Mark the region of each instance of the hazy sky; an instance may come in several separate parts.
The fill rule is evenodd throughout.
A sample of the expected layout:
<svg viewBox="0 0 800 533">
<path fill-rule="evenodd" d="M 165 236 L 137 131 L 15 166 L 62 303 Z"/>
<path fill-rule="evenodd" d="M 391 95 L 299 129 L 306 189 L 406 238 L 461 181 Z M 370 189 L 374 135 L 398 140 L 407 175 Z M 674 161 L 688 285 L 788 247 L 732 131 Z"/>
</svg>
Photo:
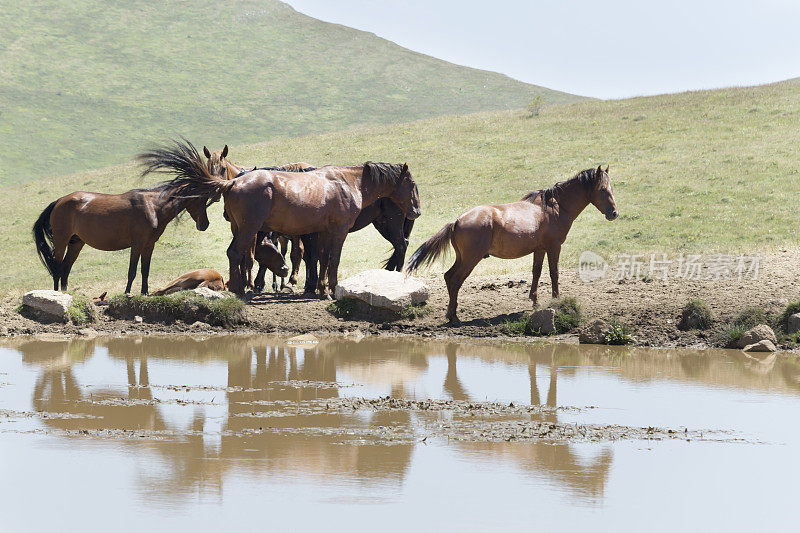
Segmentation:
<svg viewBox="0 0 800 533">
<path fill-rule="evenodd" d="M 612 0 L 490 0 L 482 2 L 445 0 L 287 0 L 297 10 L 319 19 L 370 31 L 410 49 L 460 64 L 501 72 L 524 81 L 577 94 L 609 98 L 738 85 L 752 85 L 800 76 L 800 0 L 668 0 L 663 2 Z"/>
</svg>

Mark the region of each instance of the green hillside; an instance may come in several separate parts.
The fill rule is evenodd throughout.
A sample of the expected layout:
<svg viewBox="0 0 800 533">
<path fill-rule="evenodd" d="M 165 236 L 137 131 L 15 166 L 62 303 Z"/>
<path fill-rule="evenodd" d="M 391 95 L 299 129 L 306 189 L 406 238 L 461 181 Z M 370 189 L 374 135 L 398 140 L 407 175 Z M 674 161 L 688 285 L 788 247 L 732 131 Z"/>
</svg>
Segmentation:
<svg viewBox="0 0 800 533">
<path fill-rule="evenodd" d="M 405 122 L 433 116 L 524 107 L 536 94 L 553 103 L 575 101 L 578 97 L 519 82 L 499 74 L 462 67 L 407 50 L 374 35 L 310 18 L 275 0 L 184 1 L 166 0 L 141 0 L 129 2 L 36 0 L 6 4 L 0 12 L 0 141 L 4 154 L 0 183 L 57 175 L 125 162 L 152 140 L 180 134 L 212 144 L 254 142 L 280 137 L 338 130 L 354 125 Z"/>
<path fill-rule="evenodd" d="M 246 165 L 280 163 L 301 160 L 313 163 L 360 163 L 366 160 L 408 162 L 419 184 L 423 211 L 411 237 L 415 247 L 446 223 L 473 205 L 514 201 L 533 189 L 544 187 L 588 167 L 609 163 L 621 216 L 616 222 L 607 222 L 591 205 L 575 223 L 561 255 L 565 265 L 574 265 L 579 252 L 588 249 L 604 254 L 651 252 L 751 252 L 798 246 L 797 213 L 800 189 L 800 84 L 784 83 L 766 86 L 686 93 L 615 101 L 589 101 L 546 108 L 539 117 L 529 118 L 521 111 L 446 117 L 389 126 L 355 128 L 341 132 L 231 147 L 231 160 Z M 0 187 L 0 211 L 7 216 L 0 239 L 0 291 L 49 286 L 45 270 L 38 264 L 29 230 L 38 213 L 52 200 L 73 190 L 122 191 L 141 184 L 135 165 L 131 164 L 64 177 L 55 186 L 38 183 Z M 169 229 L 157 246 L 153 264 L 153 286 L 190 269 L 208 266 L 227 272 L 225 250 L 231 238 L 218 203 L 211 212 L 211 228 L 200 234 L 188 220 Z M 75 287 L 119 291 L 124 287 L 128 252 L 104 253 L 85 248 L 70 278 Z M 345 244 L 342 266 L 343 275 L 378 265 L 390 248 L 372 228 L 351 235 Z M 530 257 L 514 261 L 487 259 L 480 264 L 477 272 L 517 272 L 530 276 Z M 204 135 L 191 140 L 211 145 Z"/>
</svg>

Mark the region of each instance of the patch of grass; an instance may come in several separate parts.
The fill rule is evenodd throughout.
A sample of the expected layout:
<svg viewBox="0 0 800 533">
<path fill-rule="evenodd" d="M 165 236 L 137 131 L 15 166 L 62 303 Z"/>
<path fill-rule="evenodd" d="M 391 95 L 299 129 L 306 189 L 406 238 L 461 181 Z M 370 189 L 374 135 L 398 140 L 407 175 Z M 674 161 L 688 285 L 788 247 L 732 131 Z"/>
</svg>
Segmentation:
<svg viewBox="0 0 800 533">
<path fill-rule="evenodd" d="M 121 318 L 130 318 L 137 315 L 153 320 L 161 321 L 182 320 L 188 323 L 202 321 L 213 325 L 228 326 L 244 322 L 244 302 L 234 297 L 215 299 L 206 299 L 191 291 L 181 291 L 168 295 L 161 296 L 125 295 L 116 295 L 110 299 L 108 307 L 109 314 Z"/>
<path fill-rule="evenodd" d="M 526 316 L 522 316 L 521 318 L 514 320 L 508 320 L 504 323 L 502 328 L 505 333 L 512 335 L 519 335 L 517 336 L 525 335 L 530 322 Z"/>
<path fill-rule="evenodd" d="M 711 327 L 713 320 L 711 309 L 705 301 L 699 299 L 695 299 L 688 302 L 684 307 L 682 311 L 681 320 L 678 326 L 681 330 L 698 329 L 704 330 Z"/>
<path fill-rule="evenodd" d="M 755 307 L 747 307 L 736 315 L 730 323 L 734 326 L 739 327 L 746 331 L 760 324 L 768 324 L 768 317 L 763 309 Z"/>
<path fill-rule="evenodd" d="M 632 329 L 626 324 L 616 319 L 612 319 L 609 324 L 609 328 L 604 337 L 605 344 L 612 345 L 625 345 L 632 344 L 635 340 Z"/>
<path fill-rule="evenodd" d="M 554 302 L 550 305 L 556 312 L 554 319 L 555 326 L 558 333 L 566 333 L 578 327 L 581 320 L 581 308 L 575 297 L 564 297 Z"/>
<path fill-rule="evenodd" d="M 735 347 L 748 329 L 750 329 L 739 325 L 731 325 L 722 332 L 723 345 L 727 347 Z"/>
<path fill-rule="evenodd" d="M 797 346 L 800 342 L 800 331 L 798 331 L 793 333 L 786 336 L 784 340 L 786 343 L 792 346 Z"/>
<path fill-rule="evenodd" d="M 93 302 L 83 295 L 73 293 L 72 296 L 73 297 L 71 305 L 67 308 L 67 315 L 70 321 L 75 325 L 83 325 L 93 320 L 92 306 Z"/>
<path fill-rule="evenodd" d="M 417 305 L 409 305 L 403 308 L 399 313 L 401 318 L 408 319 L 413 319 L 426 316 L 431 313 L 431 308 L 425 303 Z"/>
<path fill-rule="evenodd" d="M 788 320 L 791 315 L 798 313 L 800 313 L 800 300 L 795 302 L 789 303 L 783 311 L 779 316 L 777 320 L 777 324 L 779 330 L 786 333 L 788 326 Z"/>
<path fill-rule="evenodd" d="M 354 317 L 358 311 L 358 301 L 352 298 L 344 298 L 332 301 L 326 308 L 328 312 L 339 318 L 348 319 Z"/>
</svg>

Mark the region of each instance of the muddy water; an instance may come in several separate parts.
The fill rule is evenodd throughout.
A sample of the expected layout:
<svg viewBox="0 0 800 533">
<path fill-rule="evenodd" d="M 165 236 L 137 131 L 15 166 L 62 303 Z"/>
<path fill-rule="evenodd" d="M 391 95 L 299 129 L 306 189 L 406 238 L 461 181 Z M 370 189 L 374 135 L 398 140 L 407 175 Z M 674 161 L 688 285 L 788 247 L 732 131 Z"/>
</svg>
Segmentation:
<svg viewBox="0 0 800 533">
<path fill-rule="evenodd" d="M 195 338 L 100 338 L 93 340 L 13 340 L 0 344 L 0 507 L 4 531 L 193 531 L 264 528 L 282 530 L 490 530 L 589 530 L 796 530 L 800 471 L 800 366 L 790 357 L 751 358 L 739 352 L 620 349 L 567 345 L 533 346 L 380 339 L 324 339 L 317 345 L 288 345 L 281 337 L 233 337 Z"/>
</svg>

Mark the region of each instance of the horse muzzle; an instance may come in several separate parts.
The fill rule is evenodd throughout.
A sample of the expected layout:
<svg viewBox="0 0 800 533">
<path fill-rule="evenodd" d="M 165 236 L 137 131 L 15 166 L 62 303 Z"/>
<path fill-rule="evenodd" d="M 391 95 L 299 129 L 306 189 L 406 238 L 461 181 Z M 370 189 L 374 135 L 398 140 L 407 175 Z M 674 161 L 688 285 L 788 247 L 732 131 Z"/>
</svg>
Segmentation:
<svg viewBox="0 0 800 533">
<path fill-rule="evenodd" d="M 290 270 L 289 270 L 288 266 L 283 266 L 278 273 L 278 276 L 281 277 L 285 277 L 289 274 Z"/>
<path fill-rule="evenodd" d="M 205 220 L 207 221 L 200 221 L 196 222 L 196 226 L 197 230 L 201 231 L 205 231 L 209 226 L 210 225 L 209 221 Z"/>
<path fill-rule="evenodd" d="M 619 212 L 615 209 L 613 209 L 608 211 L 605 215 L 605 216 L 608 221 L 612 221 L 619 217 Z"/>
<path fill-rule="evenodd" d="M 419 208 L 413 208 L 409 210 L 410 211 L 406 214 L 406 218 L 413 220 L 417 219 L 421 214 L 421 209 Z"/>
</svg>

